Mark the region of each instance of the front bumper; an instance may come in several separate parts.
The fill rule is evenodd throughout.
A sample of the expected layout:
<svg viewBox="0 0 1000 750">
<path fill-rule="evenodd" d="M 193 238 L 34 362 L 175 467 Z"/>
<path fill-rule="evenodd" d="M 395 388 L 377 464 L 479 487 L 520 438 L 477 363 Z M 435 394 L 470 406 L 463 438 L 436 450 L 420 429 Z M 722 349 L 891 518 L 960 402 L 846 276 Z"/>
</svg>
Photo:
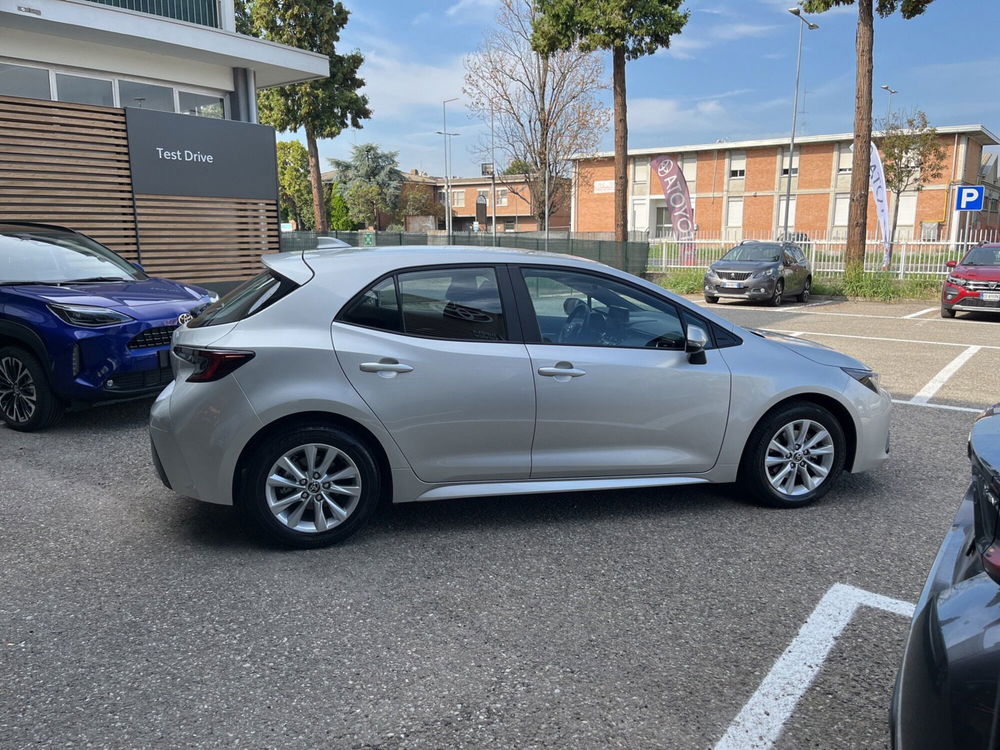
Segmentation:
<svg viewBox="0 0 1000 750">
<path fill-rule="evenodd" d="M 944 309 L 956 311 L 995 313 L 1000 313 L 1000 290 L 994 291 L 971 291 L 963 287 L 945 282 L 942 292 L 941 303 Z M 996 295 L 999 299 L 984 299 L 983 295 Z"/>
<path fill-rule="evenodd" d="M 704 280 L 704 295 L 712 297 L 757 300 L 766 300 L 773 297 L 776 280 L 775 277 L 753 278 L 736 281 L 711 278 L 706 276 Z"/>
<path fill-rule="evenodd" d="M 972 552 L 974 532 L 974 495 L 970 486 L 938 551 L 915 608 L 896 681 L 890 709 L 890 729 L 893 748 L 897 750 L 935 749 L 940 750 L 958 750 L 964 746 L 960 728 L 955 725 L 955 701 L 963 702 L 960 691 L 963 655 L 968 665 L 969 646 L 986 635 L 984 631 L 959 633 L 962 624 L 977 623 L 976 631 L 983 620 L 995 621 L 998 616 L 996 600 L 997 585 L 983 573 L 978 554 Z M 970 609 L 967 605 L 977 600 L 979 606 Z"/>
</svg>

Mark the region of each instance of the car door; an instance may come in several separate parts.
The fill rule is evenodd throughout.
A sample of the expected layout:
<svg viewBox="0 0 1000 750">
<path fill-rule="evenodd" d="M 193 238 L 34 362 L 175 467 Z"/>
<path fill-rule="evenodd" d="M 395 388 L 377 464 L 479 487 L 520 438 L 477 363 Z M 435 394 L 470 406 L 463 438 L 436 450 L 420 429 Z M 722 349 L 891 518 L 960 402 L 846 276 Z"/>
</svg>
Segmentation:
<svg viewBox="0 0 1000 750">
<path fill-rule="evenodd" d="M 429 482 L 447 482 L 528 478 L 530 471 L 530 449 L 535 413 L 534 387 L 527 350 L 522 343 L 505 268 L 466 266 L 401 271 L 380 280 L 348 303 L 332 325 L 333 344 L 347 378 L 390 433 L 420 479 Z"/>
<path fill-rule="evenodd" d="M 718 350 L 707 350 L 704 364 L 692 363 L 685 351 L 685 319 L 708 330 L 709 324 L 682 311 L 670 301 L 603 274 L 560 267 L 522 266 L 513 274 L 536 390 L 537 415 L 532 454 L 532 477 L 570 477 L 704 473 L 717 461 L 727 423 L 731 374 Z"/>
</svg>

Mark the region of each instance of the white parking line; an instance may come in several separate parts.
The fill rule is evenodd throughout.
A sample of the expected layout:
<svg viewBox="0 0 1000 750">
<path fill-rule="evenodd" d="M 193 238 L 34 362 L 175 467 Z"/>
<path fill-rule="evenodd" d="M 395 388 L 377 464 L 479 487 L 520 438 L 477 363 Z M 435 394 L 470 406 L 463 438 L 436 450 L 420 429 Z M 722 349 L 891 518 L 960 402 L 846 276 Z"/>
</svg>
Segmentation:
<svg viewBox="0 0 1000 750">
<path fill-rule="evenodd" d="M 966 343 L 945 342 L 937 341 L 879 337 L 821 332 L 801 331 L 794 331 L 783 329 L 768 328 L 761 330 L 766 330 L 788 335 L 795 334 L 802 336 L 819 336 L 855 339 L 860 339 L 870 341 L 880 341 L 913 344 L 922 344 L 946 346 L 969 347 L 970 345 Z M 977 349 L 986 349 L 995 350 L 1000 349 L 1000 346 L 990 345 L 979 345 Z"/>
<path fill-rule="evenodd" d="M 981 346 L 970 346 L 949 363 L 938 373 L 912 398 L 912 403 L 923 404 L 927 403 L 946 382 L 974 355 L 980 350 Z"/>
<path fill-rule="evenodd" d="M 985 407 L 981 408 L 962 407 L 944 404 L 940 404 L 916 402 L 912 400 L 892 399 L 892 403 L 907 405 L 946 410 L 976 413 L 981 413 Z"/>
<path fill-rule="evenodd" d="M 904 319 L 908 319 L 917 318 L 927 313 L 936 311 L 939 309 L 936 307 L 932 307 L 913 313 L 907 315 L 901 316 Z"/>
<path fill-rule="evenodd" d="M 851 313 L 805 310 L 808 305 L 788 306 L 776 308 L 741 306 L 731 308 L 735 311 L 765 313 L 771 314 L 778 313 L 806 315 L 832 316 L 839 317 L 881 319 L 898 321 L 909 319 L 924 323 L 938 323 L 955 326 L 956 322 L 951 320 L 927 318 L 919 320 L 910 316 L 903 316 Z M 983 320 L 970 320 L 964 317 L 961 321 L 961 327 L 969 325 L 984 325 L 998 327 L 998 322 Z M 717 314 L 721 314 L 719 305 L 711 305 L 700 303 L 695 300 L 687 300 L 691 303 L 706 309 L 714 309 Z M 826 303 L 815 303 L 818 305 Z"/>
<path fill-rule="evenodd" d="M 768 674 L 715 746 L 715 750 L 744 750 L 751 748 L 759 750 L 772 747 L 802 696 L 815 678 L 839 637 L 860 606 L 874 607 L 907 617 L 913 616 L 914 604 L 876 594 L 846 584 L 835 584 L 825 594 L 789 646 L 774 664 Z"/>
</svg>

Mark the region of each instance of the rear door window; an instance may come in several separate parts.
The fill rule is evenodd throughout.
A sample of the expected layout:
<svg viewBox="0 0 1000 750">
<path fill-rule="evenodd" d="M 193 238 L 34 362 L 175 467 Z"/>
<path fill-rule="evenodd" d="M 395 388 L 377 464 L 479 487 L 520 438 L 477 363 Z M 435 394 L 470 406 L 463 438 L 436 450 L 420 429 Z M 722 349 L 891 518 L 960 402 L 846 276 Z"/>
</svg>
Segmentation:
<svg viewBox="0 0 1000 750">
<path fill-rule="evenodd" d="M 399 273 L 398 285 L 404 332 L 413 335 L 455 340 L 508 341 L 506 324 L 495 270 L 491 267 L 475 268 L 449 268 Z"/>
</svg>

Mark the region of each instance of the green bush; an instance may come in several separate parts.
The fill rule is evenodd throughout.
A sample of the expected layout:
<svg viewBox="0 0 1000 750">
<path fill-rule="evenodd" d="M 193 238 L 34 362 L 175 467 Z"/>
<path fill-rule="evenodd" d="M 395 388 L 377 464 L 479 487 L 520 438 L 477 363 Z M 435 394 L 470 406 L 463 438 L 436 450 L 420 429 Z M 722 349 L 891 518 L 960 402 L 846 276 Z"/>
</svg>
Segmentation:
<svg viewBox="0 0 1000 750">
<path fill-rule="evenodd" d="M 697 294 L 702 292 L 704 288 L 704 280 L 705 268 L 701 267 L 684 268 L 672 269 L 665 274 L 654 279 L 655 283 L 678 294 Z"/>
</svg>

